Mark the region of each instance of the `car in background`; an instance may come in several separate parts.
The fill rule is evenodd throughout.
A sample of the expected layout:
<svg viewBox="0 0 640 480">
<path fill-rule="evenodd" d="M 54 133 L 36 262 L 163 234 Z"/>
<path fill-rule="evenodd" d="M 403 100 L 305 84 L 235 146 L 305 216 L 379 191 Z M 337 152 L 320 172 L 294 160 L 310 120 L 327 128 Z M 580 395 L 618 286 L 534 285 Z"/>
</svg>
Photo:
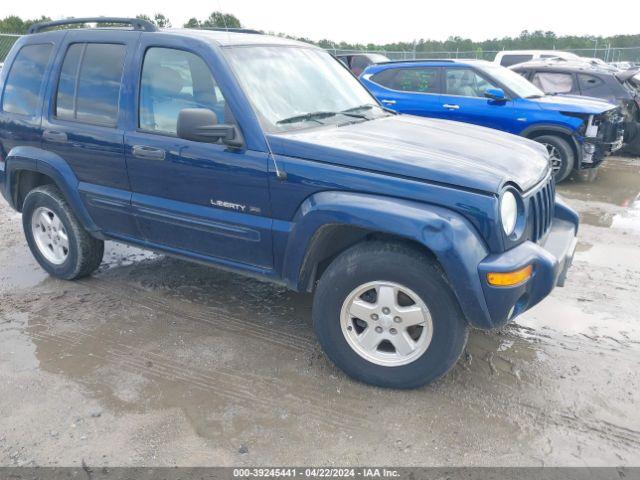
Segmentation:
<svg viewBox="0 0 640 480">
<path fill-rule="evenodd" d="M 625 120 L 624 152 L 640 155 L 640 69 L 620 71 L 615 71 L 597 66 L 574 62 L 548 60 L 528 62 L 511 67 L 512 70 L 520 74 L 546 93 L 552 95 L 557 94 L 595 97 L 619 105 Z"/>
<path fill-rule="evenodd" d="M 356 54 L 352 54 L 336 55 L 336 58 L 348 67 L 354 75 L 359 76 L 368 66 L 389 61 L 389 58 L 381 54 L 373 53 L 360 53 Z"/>
<path fill-rule="evenodd" d="M 624 61 L 620 61 L 622 62 L 610 62 L 609 66 L 610 65 L 620 70 L 626 70 L 634 68 L 634 64 L 630 62 Z"/>
<path fill-rule="evenodd" d="M 619 107 L 601 100 L 578 97 L 548 96 L 527 80 L 513 71 L 490 62 L 479 60 L 421 60 L 380 64 L 368 67 L 360 79 L 383 105 L 398 112 L 470 123 L 501 130 L 535 140 L 545 145 L 548 149 L 557 181 L 565 179 L 572 171 L 595 168 L 612 152 L 623 145 L 623 118 Z"/>
<path fill-rule="evenodd" d="M 533 60 L 557 58 L 561 58 L 569 60 L 576 60 L 580 58 L 579 56 L 570 52 L 551 50 L 513 50 L 498 52 L 494 60 L 494 63 L 507 67 L 521 63 Z"/>
</svg>

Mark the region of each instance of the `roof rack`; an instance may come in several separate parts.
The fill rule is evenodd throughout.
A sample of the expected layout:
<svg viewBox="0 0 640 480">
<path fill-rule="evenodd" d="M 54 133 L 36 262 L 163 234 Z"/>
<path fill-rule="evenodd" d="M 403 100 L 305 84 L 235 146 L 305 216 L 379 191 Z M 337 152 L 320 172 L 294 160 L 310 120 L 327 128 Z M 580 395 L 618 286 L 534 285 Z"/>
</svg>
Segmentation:
<svg viewBox="0 0 640 480">
<path fill-rule="evenodd" d="M 406 60 L 391 60 L 383 62 L 377 62 L 376 65 L 380 65 L 398 63 L 408 63 L 431 62 L 437 62 L 454 63 L 457 61 L 453 59 L 408 59 Z"/>
<path fill-rule="evenodd" d="M 87 17 L 85 18 L 73 18 L 47 22 L 38 23 L 30 26 L 28 30 L 28 34 L 32 34 L 37 33 L 49 28 L 67 25 L 73 25 L 89 23 L 111 23 L 127 25 L 131 25 L 134 30 L 138 30 L 150 32 L 158 31 L 158 27 L 151 22 L 143 19 L 131 18 L 109 17 Z"/>
<path fill-rule="evenodd" d="M 264 33 L 254 29 L 242 28 L 235 28 L 215 27 L 197 27 L 193 29 L 197 29 L 215 31 L 222 31 L 234 33 L 257 34 L 262 34 Z"/>
</svg>

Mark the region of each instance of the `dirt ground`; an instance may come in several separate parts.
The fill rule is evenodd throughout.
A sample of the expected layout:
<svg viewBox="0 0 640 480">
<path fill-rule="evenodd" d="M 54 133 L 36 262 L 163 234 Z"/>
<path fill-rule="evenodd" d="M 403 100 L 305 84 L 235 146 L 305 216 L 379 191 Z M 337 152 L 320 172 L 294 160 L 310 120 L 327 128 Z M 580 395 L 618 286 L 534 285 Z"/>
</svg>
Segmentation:
<svg viewBox="0 0 640 480">
<path fill-rule="evenodd" d="M 591 466 L 640 464 L 640 159 L 610 158 L 594 181 L 575 179 L 558 188 L 583 217 L 577 256 L 565 287 L 500 332 L 472 332 L 465 354 L 451 373 L 434 385 L 410 392 L 371 388 L 348 379 L 323 356 L 310 327 L 311 296 L 292 293 L 282 288 L 109 242 L 101 270 L 90 278 L 72 284 L 48 277 L 30 256 L 22 233 L 20 216 L 0 201 L 0 466 L 27 465 L 99 466 L 320 465 L 523 466 L 556 465 Z"/>
</svg>

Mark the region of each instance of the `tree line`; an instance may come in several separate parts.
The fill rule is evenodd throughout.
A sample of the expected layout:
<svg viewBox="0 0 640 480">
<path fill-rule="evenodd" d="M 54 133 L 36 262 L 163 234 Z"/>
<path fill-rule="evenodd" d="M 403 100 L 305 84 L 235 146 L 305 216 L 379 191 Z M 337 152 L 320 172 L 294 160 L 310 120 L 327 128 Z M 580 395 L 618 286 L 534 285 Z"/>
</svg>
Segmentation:
<svg viewBox="0 0 640 480">
<path fill-rule="evenodd" d="M 557 49 L 562 50 L 631 47 L 640 47 L 640 34 L 633 35 L 597 36 L 559 36 L 551 31 L 525 31 L 516 37 L 495 38 L 477 42 L 460 36 L 451 36 L 443 41 L 424 39 L 412 41 L 383 44 L 348 43 L 325 39 L 316 41 L 303 37 L 295 37 L 275 32 L 266 32 L 315 44 L 321 47 L 330 49 L 359 50 L 414 51 L 418 53 L 441 52 L 482 52 L 517 49 Z M 232 14 L 214 11 L 205 19 L 191 18 L 182 26 L 188 28 L 242 28 L 242 22 Z M 25 19 L 15 16 L 9 16 L 0 20 L 0 32 L 9 33 L 25 33 L 31 24 L 51 20 L 44 16 L 32 19 Z M 162 28 L 172 26 L 170 19 L 161 13 L 157 13 L 152 16 L 141 14 L 136 18 L 147 19 Z"/>
</svg>

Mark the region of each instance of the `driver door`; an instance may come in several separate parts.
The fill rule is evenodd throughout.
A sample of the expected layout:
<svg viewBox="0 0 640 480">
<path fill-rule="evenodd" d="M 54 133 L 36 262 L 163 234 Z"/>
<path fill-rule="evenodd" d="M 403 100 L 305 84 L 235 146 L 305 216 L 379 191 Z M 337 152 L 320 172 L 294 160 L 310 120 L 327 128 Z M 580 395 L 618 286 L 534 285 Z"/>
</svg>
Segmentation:
<svg viewBox="0 0 640 480">
<path fill-rule="evenodd" d="M 506 131 L 511 131 L 517 113 L 513 107 L 513 101 L 510 99 L 505 102 L 494 102 L 483 96 L 487 88 L 501 88 L 489 79 L 469 67 L 448 67 L 444 69 L 442 102 L 440 106 L 443 118 L 479 125 Z"/>
<path fill-rule="evenodd" d="M 267 176 L 267 158 L 265 154 L 244 149 L 232 149 L 221 143 L 202 143 L 178 138 L 176 132 L 178 113 L 185 108 L 207 108 L 215 113 L 219 123 L 235 123 L 234 117 L 204 57 L 207 52 L 187 51 L 181 46 L 147 44 L 143 39 L 139 57 L 144 59 L 139 68 L 138 104 L 136 126 L 125 133 L 125 153 L 132 191 L 132 207 L 143 239 L 152 246 L 197 258 L 266 269 L 272 267 L 271 226 Z"/>
</svg>

